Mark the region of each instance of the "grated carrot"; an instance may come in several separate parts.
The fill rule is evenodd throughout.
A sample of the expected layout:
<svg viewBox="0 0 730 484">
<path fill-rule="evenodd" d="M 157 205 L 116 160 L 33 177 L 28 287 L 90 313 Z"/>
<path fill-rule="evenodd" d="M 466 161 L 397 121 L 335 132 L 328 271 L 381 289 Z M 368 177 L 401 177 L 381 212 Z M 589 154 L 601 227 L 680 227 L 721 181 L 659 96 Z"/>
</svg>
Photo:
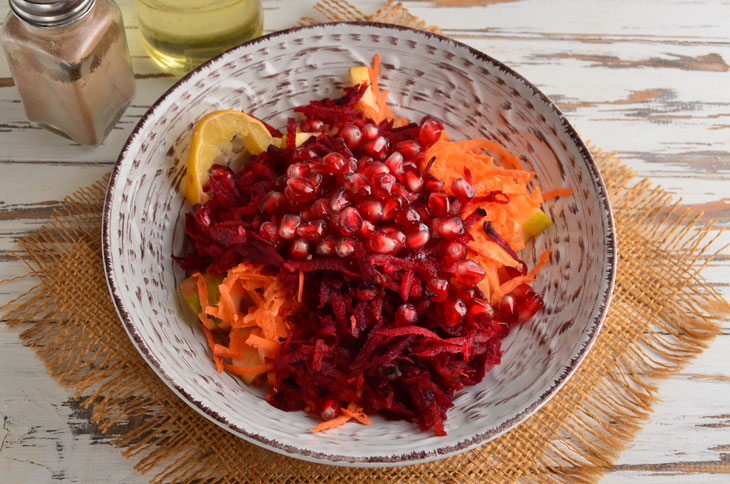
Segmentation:
<svg viewBox="0 0 730 484">
<path fill-rule="evenodd" d="M 344 414 L 341 414 L 334 418 L 321 423 L 308 431 L 315 433 L 337 427 L 343 425 L 352 418 Z"/>
<path fill-rule="evenodd" d="M 573 190 L 568 188 L 560 188 L 553 190 L 549 191 L 542 194 L 542 199 L 546 200 L 560 196 L 569 195 L 573 194 Z"/>
<path fill-rule="evenodd" d="M 550 255 L 553 247 L 551 244 L 538 258 L 538 263 L 528 272 L 528 276 L 533 277 L 546 265 L 547 265 L 550 259 Z"/>
<path fill-rule="evenodd" d="M 203 329 L 205 333 L 208 344 L 210 348 L 213 353 L 213 357 L 215 364 L 217 373 L 222 373 L 223 369 L 223 363 L 221 357 L 215 354 L 215 343 L 213 335 L 211 331 L 207 327 L 203 326 Z"/>
<path fill-rule="evenodd" d="M 263 373 L 267 371 L 266 365 L 258 365 L 248 366 L 229 364 L 224 363 L 222 366 L 226 370 L 232 373 L 245 376 L 246 375 L 255 375 Z"/>
<path fill-rule="evenodd" d="M 300 270 L 299 271 L 299 275 L 297 297 L 297 302 L 301 302 L 302 300 L 304 284 L 304 272 Z"/>
</svg>

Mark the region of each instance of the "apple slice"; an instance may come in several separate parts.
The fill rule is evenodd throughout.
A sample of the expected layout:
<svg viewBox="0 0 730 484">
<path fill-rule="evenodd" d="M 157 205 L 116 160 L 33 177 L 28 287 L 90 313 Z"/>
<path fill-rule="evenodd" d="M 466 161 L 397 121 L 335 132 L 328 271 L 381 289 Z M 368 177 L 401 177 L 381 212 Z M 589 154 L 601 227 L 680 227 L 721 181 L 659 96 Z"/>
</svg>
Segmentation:
<svg viewBox="0 0 730 484">
<path fill-rule="evenodd" d="M 522 236 L 524 241 L 526 242 L 530 239 L 540 234 L 549 227 L 553 223 L 550 217 L 540 209 L 536 208 L 534 212 L 524 221 L 522 228 Z"/>
<path fill-rule="evenodd" d="M 352 86 L 356 86 L 366 82 L 367 88 L 360 102 L 374 109 L 377 109 L 377 107 L 370 83 L 370 69 L 366 66 L 357 66 L 351 67 L 348 71 L 350 80 Z"/>
</svg>

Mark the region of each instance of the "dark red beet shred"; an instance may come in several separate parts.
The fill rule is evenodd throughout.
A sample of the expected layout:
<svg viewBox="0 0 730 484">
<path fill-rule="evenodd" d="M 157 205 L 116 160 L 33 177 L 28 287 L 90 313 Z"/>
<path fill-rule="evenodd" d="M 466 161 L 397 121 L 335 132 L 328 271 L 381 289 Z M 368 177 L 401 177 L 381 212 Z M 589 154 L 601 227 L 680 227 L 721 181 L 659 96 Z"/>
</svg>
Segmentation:
<svg viewBox="0 0 730 484">
<path fill-rule="evenodd" d="M 305 115 L 299 125 L 317 133 L 299 147 L 294 147 L 294 119 L 287 124 L 287 147 L 271 146 L 235 174 L 228 167 L 216 165 L 210 169 L 209 202 L 193 207 L 186 219 L 186 233 L 195 248 L 187 255 L 177 259 L 185 270 L 222 274 L 242 262 L 260 264 L 279 277 L 295 298 L 300 270 L 305 273 L 303 300 L 305 309 L 291 316 L 292 332 L 283 343 L 279 356 L 267 361 L 277 376 L 267 391 L 270 404 L 287 411 L 306 409 L 329 419 L 350 402 L 390 418 L 408 420 L 444 436 L 444 422 L 456 391 L 479 382 L 501 356 L 500 340 L 508 334 L 510 324 L 531 318 L 542 306 L 542 299 L 526 284 L 500 308 L 492 308 L 476 285 L 484 276 L 484 269 L 467 258 L 466 244 L 473 240 L 467 229 L 487 215 L 479 208 L 462 220 L 461 208 L 468 200 L 507 203 L 507 195 L 497 192 L 481 195 L 472 193 L 470 172 L 453 184 L 458 197 L 446 195 L 443 182 L 427 173 L 434 160 L 424 160 L 426 149 L 438 139 L 443 125 L 431 117 L 397 128 L 388 120 L 376 126 L 354 107 L 364 92 L 364 86 L 346 89 L 343 98 L 313 101 L 294 110 Z M 487 222 L 483 224 L 486 233 L 516 258 L 513 251 Z"/>
</svg>

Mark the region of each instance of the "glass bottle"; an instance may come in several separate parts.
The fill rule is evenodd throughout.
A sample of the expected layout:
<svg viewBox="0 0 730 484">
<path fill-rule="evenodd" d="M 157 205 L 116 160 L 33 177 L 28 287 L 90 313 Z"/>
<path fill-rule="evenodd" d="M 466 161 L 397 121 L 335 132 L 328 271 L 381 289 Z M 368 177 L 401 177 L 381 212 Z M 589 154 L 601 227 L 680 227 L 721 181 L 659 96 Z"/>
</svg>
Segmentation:
<svg viewBox="0 0 730 484">
<path fill-rule="evenodd" d="M 184 74 L 211 58 L 237 45 L 260 35 L 263 27 L 262 0 L 135 0 L 139 29 L 143 44 L 152 58 L 163 70 L 176 74 Z"/>
<path fill-rule="evenodd" d="M 112 0 L 10 0 L 11 11 L 5 20 L 0 37 L 10 69 L 23 102 L 26 115 L 31 122 L 85 145 L 96 145 L 101 143 L 129 104 L 134 94 L 135 84 L 121 14 Z"/>
</svg>

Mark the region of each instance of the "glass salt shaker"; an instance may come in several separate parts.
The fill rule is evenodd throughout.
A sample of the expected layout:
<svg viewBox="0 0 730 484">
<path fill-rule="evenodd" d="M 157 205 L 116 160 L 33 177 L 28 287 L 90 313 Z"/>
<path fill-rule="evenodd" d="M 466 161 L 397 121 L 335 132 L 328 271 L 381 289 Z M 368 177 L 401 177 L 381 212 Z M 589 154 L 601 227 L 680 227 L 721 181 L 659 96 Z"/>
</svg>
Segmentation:
<svg viewBox="0 0 730 484">
<path fill-rule="evenodd" d="M 27 118 L 34 123 L 85 145 L 97 145 L 102 142 L 131 101 L 135 88 L 135 84 L 121 14 L 115 3 L 110 0 L 9 0 L 11 11 L 5 20 L 0 37 L 10 69 L 22 99 Z"/>
</svg>

